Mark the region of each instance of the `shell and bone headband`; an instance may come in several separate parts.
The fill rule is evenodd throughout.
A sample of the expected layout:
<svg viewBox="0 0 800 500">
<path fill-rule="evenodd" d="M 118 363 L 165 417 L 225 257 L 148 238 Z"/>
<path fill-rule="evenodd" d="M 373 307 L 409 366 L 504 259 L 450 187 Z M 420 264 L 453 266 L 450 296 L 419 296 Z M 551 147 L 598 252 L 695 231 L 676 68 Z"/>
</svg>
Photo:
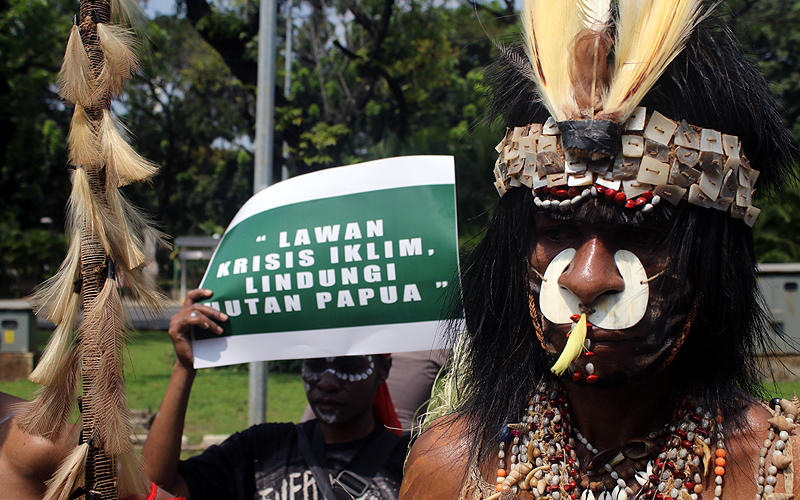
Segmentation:
<svg viewBox="0 0 800 500">
<path fill-rule="evenodd" d="M 510 128 L 497 148 L 500 155 L 495 165 L 496 188 L 502 197 L 509 188 L 525 186 L 533 190 L 535 204 L 542 209 L 562 210 L 591 196 L 602 197 L 629 210 L 651 211 L 663 199 L 676 205 L 682 200 L 704 207 L 726 211 L 752 225 L 760 212 L 751 202 L 758 171 L 751 168 L 738 137 L 676 121 L 640 104 L 683 49 L 696 26 L 709 15 L 714 6 L 699 0 L 525 0 L 521 17 L 524 37 L 523 53 L 500 47 L 503 59 L 528 88 L 535 88 L 538 103 L 551 114 L 546 123 Z"/>
<path fill-rule="evenodd" d="M 595 159 L 568 145 L 575 122 L 556 122 L 551 116 L 545 124 L 532 124 L 507 130 L 505 137 L 496 147 L 499 155 L 494 167 L 495 187 L 501 197 L 511 188 L 525 186 L 533 190 L 535 205 L 540 208 L 563 209 L 590 197 L 603 197 L 628 209 L 650 212 L 662 199 L 676 205 L 682 200 L 700 206 L 730 212 L 733 218 L 743 219 L 751 227 L 761 211 L 750 203 L 759 171 L 751 168 L 737 137 L 671 120 L 656 111 L 649 115 L 644 107 L 638 107 L 621 127 L 615 143 L 608 149 L 619 151 L 615 156 L 595 155 Z"/>
</svg>

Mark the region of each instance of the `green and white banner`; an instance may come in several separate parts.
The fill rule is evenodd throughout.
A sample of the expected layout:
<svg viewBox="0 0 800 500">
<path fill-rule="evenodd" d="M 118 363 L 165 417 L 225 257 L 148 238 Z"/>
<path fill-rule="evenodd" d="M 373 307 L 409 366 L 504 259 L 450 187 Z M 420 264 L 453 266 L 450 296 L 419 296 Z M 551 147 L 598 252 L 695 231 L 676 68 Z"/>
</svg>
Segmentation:
<svg viewBox="0 0 800 500">
<path fill-rule="evenodd" d="M 453 311 L 448 299 L 459 299 L 457 240 L 453 157 L 419 156 L 386 159 L 306 174 L 272 185 L 249 199 L 230 223 L 213 256 L 200 286 L 214 291 L 213 297 L 205 303 L 229 315 L 223 336 L 198 331 L 193 344 L 196 368 L 256 361 L 423 350 L 439 347 L 440 321 Z"/>
</svg>

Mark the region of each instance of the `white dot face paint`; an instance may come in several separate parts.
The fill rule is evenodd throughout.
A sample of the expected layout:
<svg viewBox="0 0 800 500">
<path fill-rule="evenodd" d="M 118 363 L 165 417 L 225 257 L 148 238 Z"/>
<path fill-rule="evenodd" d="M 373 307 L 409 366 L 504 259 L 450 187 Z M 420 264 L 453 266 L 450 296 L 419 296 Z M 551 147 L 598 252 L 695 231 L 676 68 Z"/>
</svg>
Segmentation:
<svg viewBox="0 0 800 500">
<path fill-rule="evenodd" d="M 631 251 L 619 250 L 613 255 L 616 265 L 625 285 L 622 292 L 611 294 L 604 294 L 592 304 L 586 304 L 595 310 L 587 317 L 588 322 L 600 328 L 610 330 L 619 330 L 633 327 L 643 318 L 647 308 L 649 297 L 649 289 L 646 272 L 640 260 Z M 571 323 L 571 316 L 581 313 L 579 299 L 568 290 L 558 284 L 558 279 L 573 259 L 576 253 L 575 248 L 568 248 L 559 253 L 550 263 L 545 272 L 540 294 L 540 306 L 542 314 L 551 322 L 557 324 Z"/>
<path fill-rule="evenodd" d="M 324 374 L 328 373 L 332 374 L 341 380 L 352 382 L 366 380 L 373 372 L 375 365 L 372 355 L 361 357 L 330 357 L 308 360 L 303 364 L 302 371 L 302 376 L 309 381 L 317 381 L 321 379 Z M 354 358 L 365 358 L 365 363 L 354 362 Z"/>
</svg>

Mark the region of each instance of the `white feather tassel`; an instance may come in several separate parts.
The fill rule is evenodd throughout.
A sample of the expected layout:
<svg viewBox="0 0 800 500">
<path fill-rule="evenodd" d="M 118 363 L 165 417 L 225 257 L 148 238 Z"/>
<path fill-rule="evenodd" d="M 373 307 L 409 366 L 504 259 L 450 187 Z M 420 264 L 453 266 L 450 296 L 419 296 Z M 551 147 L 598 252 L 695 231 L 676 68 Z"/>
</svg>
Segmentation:
<svg viewBox="0 0 800 500">
<path fill-rule="evenodd" d="M 88 56 L 82 42 L 79 27 L 74 24 L 68 38 L 67 47 L 58 78 L 59 95 L 66 100 L 73 103 L 84 103 L 90 100 L 94 90 L 90 69 L 90 64 Z"/>
<path fill-rule="evenodd" d="M 112 19 L 122 24 L 137 28 L 145 25 L 147 21 L 146 15 L 140 3 L 136 0 L 111 0 L 111 15 Z"/>
<path fill-rule="evenodd" d="M 98 168 L 102 166 L 104 161 L 100 148 L 97 136 L 97 128 L 95 123 L 90 120 L 84 109 L 80 104 L 76 104 L 70 124 L 70 130 L 68 138 L 69 152 L 69 160 L 70 164 L 76 167 Z"/>
<path fill-rule="evenodd" d="M 66 317 L 71 316 L 76 308 L 74 301 L 74 282 L 78 279 L 81 259 L 80 254 L 80 235 L 72 234 L 69 248 L 65 258 L 56 274 L 41 285 L 30 298 L 33 308 L 37 314 L 44 315 L 46 319 L 58 325 L 64 322 Z"/>
<path fill-rule="evenodd" d="M 144 244 L 139 236 L 137 226 L 128 219 L 132 217 L 136 217 L 137 213 L 129 203 L 116 188 L 107 191 L 107 201 L 112 216 L 118 224 L 113 234 L 109 233 L 109 238 L 112 242 L 112 260 L 127 271 L 143 267 L 146 263 L 146 258 L 143 251 Z"/>
<path fill-rule="evenodd" d="M 158 166 L 140 155 L 129 145 L 123 134 L 124 127 L 109 110 L 105 110 L 101 126 L 101 138 L 102 148 L 106 161 L 106 185 L 108 189 L 119 187 L 138 181 L 149 181 L 158 171 Z"/>
<path fill-rule="evenodd" d="M 133 49 L 135 39 L 132 32 L 124 27 L 99 23 L 97 29 L 99 39 L 105 58 L 103 69 L 99 78 L 99 85 L 108 91 L 107 97 L 116 97 L 121 93 L 126 80 L 139 69 L 139 60 Z"/>
<path fill-rule="evenodd" d="M 102 207 L 98 206 L 90 188 L 87 174 L 84 168 L 78 168 L 73 171 L 73 189 L 68 204 L 68 213 L 69 219 L 73 227 L 79 227 L 83 224 L 90 234 L 97 238 L 107 253 L 109 252 L 110 246 L 103 226 Z"/>
<path fill-rule="evenodd" d="M 147 493 L 150 488 L 150 483 L 142 471 L 140 465 L 139 455 L 133 450 L 116 457 L 117 461 L 118 481 L 117 494 L 119 498 L 126 498 L 134 495 Z"/>
<path fill-rule="evenodd" d="M 47 481 L 48 487 L 44 500 L 68 500 L 76 488 L 84 486 L 84 471 L 89 449 L 88 443 L 84 443 L 76 447 L 73 451 L 62 463 L 51 480 Z"/>
<path fill-rule="evenodd" d="M 53 385 L 55 377 L 59 375 L 59 368 L 69 354 L 70 349 L 76 339 L 76 328 L 80 294 L 72 293 L 69 305 L 66 309 L 65 313 L 52 335 L 37 366 L 29 376 L 29 380 L 40 385 L 49 386 Z"/>
</svg>

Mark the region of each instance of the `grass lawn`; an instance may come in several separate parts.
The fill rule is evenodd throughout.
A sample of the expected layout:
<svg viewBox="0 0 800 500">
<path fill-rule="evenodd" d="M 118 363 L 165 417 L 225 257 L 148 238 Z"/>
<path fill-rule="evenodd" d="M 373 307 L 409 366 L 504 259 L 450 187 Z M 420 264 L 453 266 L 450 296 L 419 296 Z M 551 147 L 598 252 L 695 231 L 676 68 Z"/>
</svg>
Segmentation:
<svg viewBox="0 0 800 500">
<path fill-rule="evenodd" d="M 190 444 L 199 444 L 204 434 L 229 434 L 247 427 L 248 409 L 248 372 L 245 364 L 226 367 L 200 370 L 196 378 L 188 408 L 184 433 L 188 436 Z M 166 388 L 175 358 L 168 335 L 163 331 L 144 331 L 136 334 L 129 343 L 126 358 L 126 376 L 128 401 L 130 408 L 157 411 Z M 298 422 L 306 405 L 305 395 L 300 374 L 270 373 L 268 383 L 268 422 Z M 30 400 L 38 386 L 26 380 L 0 383 L 0 390 Z M 41 349 L 48 339 L 41 339 Z"/>
<path fill-rule="evenodd" d="M 201 370 L 195 381 L 187 413 L 184 433 L 188 436 L 190 444 L 199 444 L 204 434 L 229 434 L 247 427 L 248 405 L 248 372 L 245 364 L 226 367 Z M 163 331 L 145 331 L 136 334 L 129 343 L 126 359 L 126 375 L 128 400 L 130 408 L 157 410 L 167 385 L 175 358 L 167 333 Z M 306 405 L 306 401 L 300 374 L 270 373 L 268 385 L 268 422 L 298 422 Z M 26 380 L 0 383 L 0 390 L 30 400 L 38 386 Z M 800 393 L 800 382 L 785 382 L 774 385 L 770 382 L 765 382 L 764 386 L 770 395 L 791 398 L 793 391 Z M 40 331 L 37 348 L 43 349 L 47 339 Z"/>
<path fill-rule="evenodd" d="M 800 382 L 782 382 L 775 384 L 771 382 L 764 382 L 764 389 L 773 397 L 780 397 L 788 399 L 792 399 L 793 392 L 797 392 L 800 396 Z"/>
</svg>

